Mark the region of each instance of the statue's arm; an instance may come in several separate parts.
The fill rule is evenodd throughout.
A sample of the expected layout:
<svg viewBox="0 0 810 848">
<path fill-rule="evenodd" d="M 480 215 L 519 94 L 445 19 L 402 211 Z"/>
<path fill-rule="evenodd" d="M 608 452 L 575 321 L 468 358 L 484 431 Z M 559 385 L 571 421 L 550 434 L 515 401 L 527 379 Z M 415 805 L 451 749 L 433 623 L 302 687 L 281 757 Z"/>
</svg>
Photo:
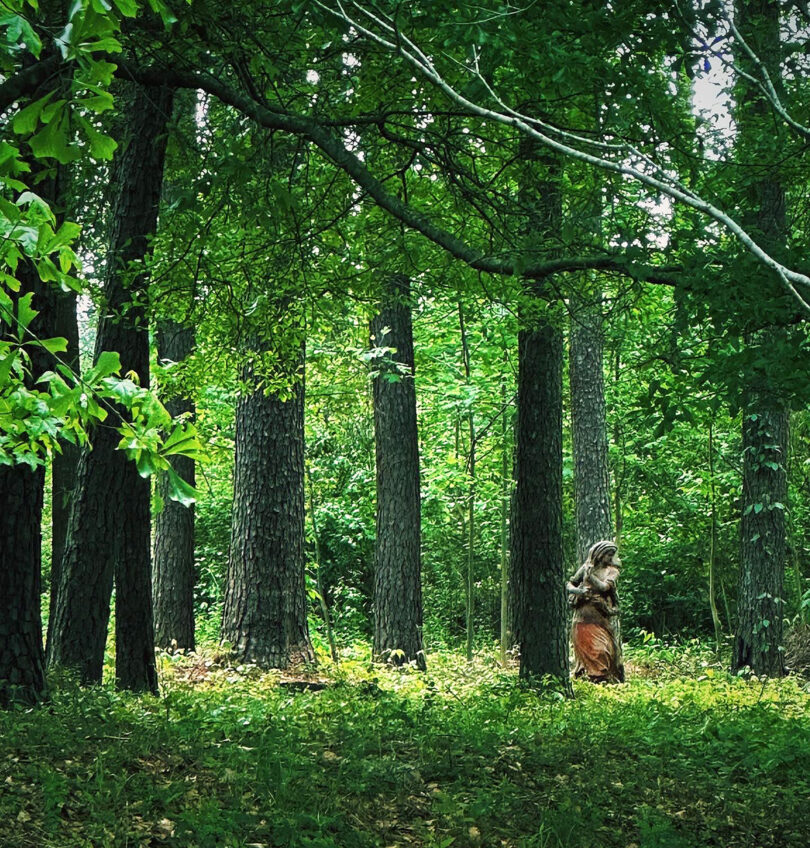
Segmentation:
<svg viewBox="0 0 810 848">
<path fill-rule="evenodd" d="M 583 581 L 586 575 L 588 569 L 587 564 L 582 564 L 572 577 L 571 577 L 568 585 L 571 585 L 575 587 L 580 585 Z"/>
<path fill-rule="evenodd" d="M 604 579 L 598 578 L 595 574 L 591 573 L 589 580 L 594 589 L 601 594 L 604 594 L 615 588 L 616 584 L 617 572 L 613 569 L 608 569 L 604 576 Z"/>
</svg>

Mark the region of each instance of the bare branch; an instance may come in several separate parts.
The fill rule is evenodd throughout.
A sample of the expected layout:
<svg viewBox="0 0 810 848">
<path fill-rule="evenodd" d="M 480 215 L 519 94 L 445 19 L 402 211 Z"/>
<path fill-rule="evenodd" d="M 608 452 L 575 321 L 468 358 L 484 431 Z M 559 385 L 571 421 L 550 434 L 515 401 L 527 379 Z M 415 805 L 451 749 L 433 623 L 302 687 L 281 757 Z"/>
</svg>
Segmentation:
<svg viewBox="0 0 810 848">
<path fill-rule="evenodd" d="M 757 79 L 734 64 L 734 70 L 743 77 L 757 86 L 780 117 L 791 127 L 806 139 L 810 139 L 810 127 L 803 125 L 797 121 L 787 112 L 780 99 L 766 67 L 742 36 L 733 19 L 729 14 L 728 20 L 729 28 L 761 76 L 761 79 Z"/>
</svg>

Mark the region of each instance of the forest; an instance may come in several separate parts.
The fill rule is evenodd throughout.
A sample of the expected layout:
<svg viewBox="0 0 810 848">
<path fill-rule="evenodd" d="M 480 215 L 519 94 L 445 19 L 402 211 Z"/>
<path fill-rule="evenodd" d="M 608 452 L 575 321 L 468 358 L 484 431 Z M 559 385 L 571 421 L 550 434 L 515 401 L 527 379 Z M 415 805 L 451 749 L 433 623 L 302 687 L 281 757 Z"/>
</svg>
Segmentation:
<svg viewBox="0 0 810 848">
<path fill-rule="evenodd" d="M 0 0 L 0 848 L 76 846 L 461 846 L 804 847 L 810 837 L 810 264 L 808 260 L 810 8 L 798 0 L 453 0 L 245 0 Z"/>
</svg>

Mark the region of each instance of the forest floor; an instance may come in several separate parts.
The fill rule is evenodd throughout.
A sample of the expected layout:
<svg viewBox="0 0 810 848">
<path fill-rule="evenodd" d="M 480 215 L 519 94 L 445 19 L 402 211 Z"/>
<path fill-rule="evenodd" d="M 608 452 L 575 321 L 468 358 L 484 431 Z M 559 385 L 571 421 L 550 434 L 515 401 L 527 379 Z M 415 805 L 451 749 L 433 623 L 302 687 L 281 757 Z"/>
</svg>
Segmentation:
<svg viewBox="0 0 810 848">
<path fill-rule="evenodd" d="M 63 683 L 43 708 L 0 713 L 0 844 L 1 848 L 149 847 L 370 846 L 514 846 L 518 848 L 695 848 L 699 846 L 805 848 L 810 842 L 810 686 L 800 678 L 766 682 L 734 678 L 695 644 L 673 648 L 651 644 L 628 650 L 629 683 L 608 687 L 576 682 L 574 700 L 520 686 L 514 669 L 501 669 L 493 655 L 481 655 L 470 664 L 453 652 L 432 653 L 427 674 L 370 667 L 367 652 L 346 656 L 338 669 L 325 663 L 317 673 L 286 679 L 248 667 L 232 667 L 215 653 L 161 658 L 161 698 L 129 696 L 103 687 L 87 692 Z"/>
</svg>

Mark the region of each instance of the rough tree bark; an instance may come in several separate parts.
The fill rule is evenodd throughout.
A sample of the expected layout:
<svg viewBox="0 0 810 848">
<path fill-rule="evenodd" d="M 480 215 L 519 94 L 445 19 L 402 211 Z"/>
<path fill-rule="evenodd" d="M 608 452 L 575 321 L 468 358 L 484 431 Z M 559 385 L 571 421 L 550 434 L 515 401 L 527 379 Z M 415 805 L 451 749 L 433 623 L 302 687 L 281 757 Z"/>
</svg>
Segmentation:
<svg viewBox="0 0 810 848">
<path fill-rule="evenodd" d="M 549 675 L 568 681 L 567 607 L 563 593 L 564 578 L 562 531 L 562 338 L 559 329 L 542 322 L 531 330 L 519 331 L 518 411 L 516 433 L 515 478 L 516 482 L 511 525 L 510 589 L 514 606 L 513 634 L 520 651 L 520 671 L 522 678 Z"/>
<path fill-rule="evenodd" d="M 81 453 L 48 655 L 49 664 L 75 669 L 84 683 L 101 682 L 112 585 L 116 581 L 116 681 L 119 688 L 157 692 L 152 615 L 150 561 L 150 485 L 117 447 L 120 437 L 112 426 L 120 416 L 117 409 L 92 435 L 92 449 Z M 149 237 L 155 232 L 163 173 L 166 123 L 171 114 L 173 92 L 168 89 L 146 89 L 135 85 L 126 113 L 129 117 L 113 170 L 114 197 L 111 218 L 110 246 L 104 284 L 105 304 L 99 323 L 95 354 L 116 350 L 120 355 L 123 373 L 134 372 L 145 387 L 149 380 L 149 351 L 148 326 L 144 303 L 147 279 L 143 269 L 130 269 L 131 263 L 139 263 L 147 256 Z"/>
<path fill-rule="evenodd" d="M 40 608 L 40 593 L 41 519 L 44 477 L 42 469 L 33 470 L 25 466 L 0 466 L 0 604 L 0 707 L 5 707 L 12 701 L 33 704 L 41 699 L 45 691 L 44 662 Z"/>
<path fill-rule="evenodd" d="M 577 542 L 577 563 L 585 562 L 590 546 L 599 540 L 613 539 L 611 513 L 606 414 L 604 388 L 602 319 L 600 298 L 594 301 L 576 303 L 572 311 L 570 335 L 569 362 Z"/>
<path fill-rule="evenodd" d="M 45 694 L 44 660 L 40 603 L 41 579 L 41 524 L 44 488 L 44 469 L 18 465 L 0 466 L 0 707 L 6 707 L 12 702 L 31 704 L 38 702 Z M 21 284 L 19 296 L 34 291 L 34 307 L 41 310 L 28 329 L 43 339 L 50 336 L 56 292 L 40 282 L 34 268 L 27 264 L 22 266 L 17 274 Z M 30 385 L 49 365 L 49 358 L 44 351 L 28 348 L 31 356 Z M 0 316 L 0 332 L 17 334 L 16 328 L 11 328 L 11 317 L 3 312 Z"/>
<path fill-rule="evenodd" d="M 752 372 L 745 376 L 743 419 L 743 491 L 740 530 L 740 572 L 738 598 L 738 616 L 731 670 L 749 668 L 758 675 L 781 676 L 785 672 L 783 651 L 784 577 L 786 550 L 787 459 L 789 410 L 785 401 L 767 378 Z M 754 210 L 746 223 L 757 228 L 767 247 L 776 252 L 784 248 L 787 236 L 786 199 L 780 171 L 780 144 L 774 144 L 769 107 L 759 91 L 741 80 L 738 144 L 746 161 L 758 161 L 757 177 L 742 187 L 748 209 Z M 781 53 L 780 34 L 780 4 L 771 0 L 744 0 L 737 4 L 737 26 L 777 80 Z M 766 351 L 778 349 L 784 342 L 785 328 L 772 326 L 748 335 L 747 344 Z M 741 54 L 740 60 L 744 65 L 748 58 Z"/>
<path fill-rule="evenodd" d="M 40 600 L 42 539 L 41 530 L 45 476 L 43 468 L 32 469 L 26 465 L 0 466 L 0 606 L 0 707 L 14 701 L 33 704 L 45 695 L 44 657 Z M 65 362 L 78 347 L 78 342 L 69 331 L 69 322 L 64 320 L 75 301 L 74 295 L 64 293 L 51 284 L 42 282 L 34 266 L 23 262 L 18 267 L 17 278 L 21 285 L 19 295 L 12 295 L 12 301 L 29 292 L 34 293 L 33 306 L 39 312 L 27 329 L 39 338 L 67 337 L 69 344 L 68 353 L 59 357 Z M 37 184 L 37 190 L 60 221 L 63 204 L 63 170 L 57 166 Z M 44 350 L 28 346 L 30 364 L 29 385 L 33 385 L 41 374 L 55 366 L 55 358 Z M 70 475 L 71 445 L 64 443 L 64 454 L 54 456 L 54 481 L 56 486 Z M 0 313 L 0 333 L 17 332 L 8 315 Z M 53 503 L 55 544 L 59 539 L 59 504 Z M 59 79 L 47 81 L 44 88 L 53 91 L 65 84 Z M 42 171 L 42 165 L 33 162 L 32 172 Z M 73 328 L 77 324 L 73 310 Z"/>
<path fill-rule="evenodd" d="M 785 470 L 789 414 L 786 406 L 775 399 L 767 407 L 760 395 L 756 407 L 759 412 L 743 414 L 743 510 L 740 527 L 741 549 L 741 563 L 738 593 L 738 620 L 734 643 L 732 669 L 736 671 L 748 666 L 757 675 L 780 676 L 785 672 L 783 651 L 784 575 L 786 552 L 785 506 L 787 501 L 787 482 Z"/>
<path fill-rule="evenodd" d="M 195 575 L 194 557 L 195 547 L 195 518 L 194 505 L 187 507 L 170 499 L 168 480 L 165 476 L 158 480 L 157 489 L 164 506 L 154 519 L 154 547 L 152 580 L 156 645 L 165 649 L 176 648 L 193 651 L 195 646 L 194 597 Z M 162 361 L 181 362 L 191 355 L 195 341 L 194 328 L 166 321 L 157 330 L 158 360 Z M 195 411 L 194 401 L 177 394 L 164 399 L 164 404 L 172 417 L 188 415 L 193 419 Z M 195 486 L 195 461 L 187 457 L 174 457 L 172 461 L 174 469 L 182 479 Z"/>
<path fill-rule="evenodd" d="M 520 674 L 524 679 L 552 675 L 570 688 L 567 616 L 562 531 L 562 382 L 563 350 L 561 330 L 545 317 L 545 305 L 536 284 L 527 283 L 520 313 L 515 478 L 511 532 L 510 586 L 512 634 L 520 651 Z M 559 163 L 528 140 L 521 141 L 520 154 L 526 169 L 522 175 L 521 199 L 528 211 L 527 234 L 545 255 L 553 255 L 555 240 L 559 234 L 562 214 Z"/>
<path fill-rule="evenodd" d="M 79 446 L 63 440 L 61 453 L 55 453 L 52 458 L 51 515 L 52 544 L 51 559 L 49 632 L 59 583 L 71 503 L 76 481 L 76 472 L 81 452 Z M 52 335 L 67 339 L 67 351 L 58 357 L 76 373 L 80 373 L 79 334 L 76 307 L 76 296 L 72 293 L 61 293 L 56 302 Z"/>
<path fill-rule="evenodd" d="M 378 659 L 398 664 L 414 661 L 421 670 L 426 667 L 422 638 L 421 531 L 420 479 L 412 327 L 409 277 L 402 275 L 390 275 L 384 279 L 380 310 L 371 323 L 371 343 L 374 348 L 387 347 L 395 350 L 375 359 L 373 364 L 378 373 L 373 382 L 374 416 L 375 423 L 377 508 L 376 512 L 374 654 Z"/>
<path fill-rule="evenodd" d="M 271 668 L 283 668 L 315 659 L 308 632 L 305 579 L 304 411 L 303 351 L 287 378 L 295 381 L 288 400 L 265 392 L 261 377 L 248 365 L 242 378 L 253 390 L 239 398 L 236 415 L 236 446 L 231 541 L 223 616 L 222 636 L 239 660 Z"/>
</svg>

